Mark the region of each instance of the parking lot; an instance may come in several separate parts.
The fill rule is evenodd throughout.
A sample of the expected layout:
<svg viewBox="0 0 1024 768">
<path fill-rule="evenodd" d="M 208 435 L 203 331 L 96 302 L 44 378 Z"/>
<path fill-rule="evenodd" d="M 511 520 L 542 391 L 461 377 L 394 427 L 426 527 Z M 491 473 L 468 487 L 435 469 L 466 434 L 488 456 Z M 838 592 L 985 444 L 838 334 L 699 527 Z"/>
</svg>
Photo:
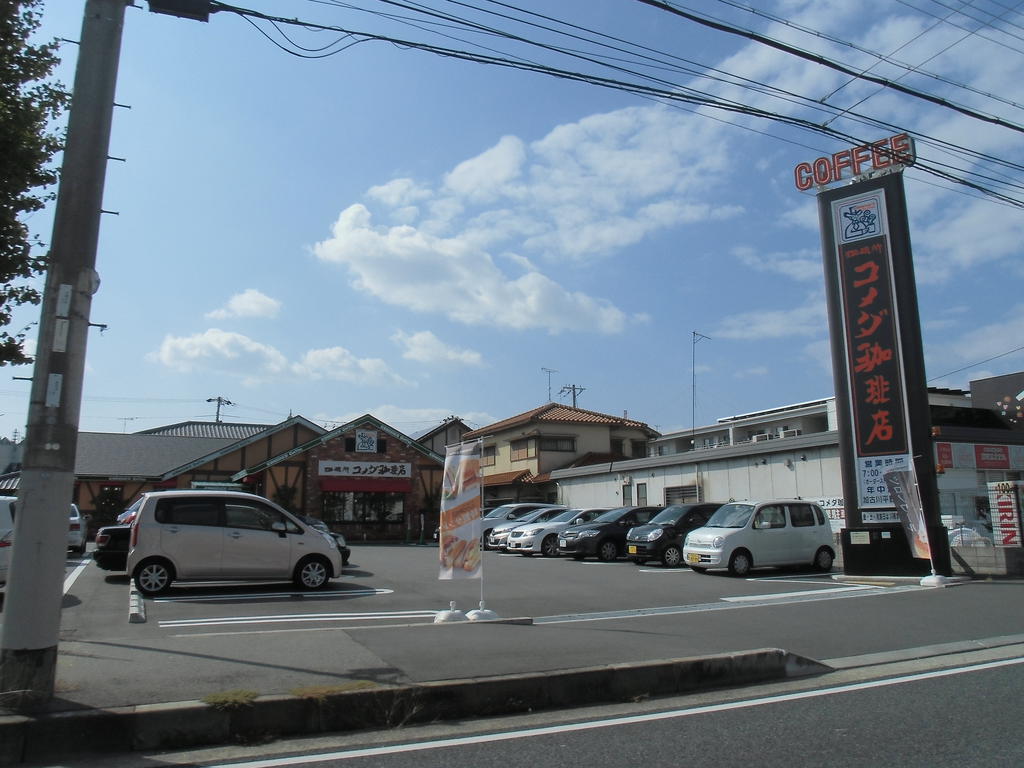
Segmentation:
<svg viewBox="0 0 1024 768">
<path fill-rule="evenodd" d="M 748 579 L 651 565 L 484 553 L 483 595 L 488 607 L 504 619 L 525 620 L 514 624 L 472 623 L 434 624 L 434 616 L 454 601 L 463 612 L 479 606 L 481 581 L 439 581 L 436 546 L 354 545 L 350 567 L 325 590 L 302 593 L 286 582 L 175 584 L 162 596 L 144 600 L 145 622 L 131 623 L 128 576 L 102 571 L 88 560 L 69 555 L 57 673 L 57 694 L 61 707 L 101 707 L 197 699 L 213 692 L 242 688 L 263 693 L 286 693 L 310 686 L 415 682 L 531 672 L 715 654 L 762 648 L 780 648 L 818 660 L 1018 633 L 1024 630 L 1016 612 L 1004 610 L 1006 597 L 1019 594 L 1020 584 L 976 583 L 953 589 L 925 589 L 912 580 L 869 584 L 840 581 L 810 570 L 756 570 Z"/>
</svg>

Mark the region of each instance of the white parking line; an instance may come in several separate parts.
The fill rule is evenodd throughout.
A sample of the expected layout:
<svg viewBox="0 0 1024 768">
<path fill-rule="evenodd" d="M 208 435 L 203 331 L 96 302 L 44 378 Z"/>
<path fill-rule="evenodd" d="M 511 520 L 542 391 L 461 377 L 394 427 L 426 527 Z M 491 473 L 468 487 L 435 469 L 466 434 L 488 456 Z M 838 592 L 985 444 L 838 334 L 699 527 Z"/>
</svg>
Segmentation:
<svg viewBox="0 0 1024 768">
<path fill-rule="evenodd" d="M 880 588 L 866 585 L 855 585 L 847 587 L 836 587 L 828 589 L 795 591 L 791 592 L 769 594 L 763 595 L 754 595 L 730 597 L 723 597 L 722 600 L 730 602 L 753 602 L 765 600 L 779 600 L 806 596 L 876 589 Z"/>
<path fill-rule="evenodd" d="M 160 628 L 200 627 L 234 625 L 269 624 L 309 622 L 380 620 L 420 618 L 433 618 L 438 611 L 423 610 L 416 611 L 372 612 L 352 613 L 298 614 L 267 616 L 224 617 L 169 620 L 159 622 Z"/>
<path fill-rule="evenodd" d="M 90 559 L 81 561 L 70 574 L 67 575 L 63 584 L 63 594 L 66 594 L 77 579 L 84 570 L 92 561 Z"/>
<path fill-rule="evenodd" d="M 378 588 L 367 588 L 363 589 L 309 592 L 299 591 L 264 593 L 204 595 L 188 596 L 173 596 L 153 598 L 153 602 L 162 603 L 185 602 L 221 602 L 262 600 L 272 598 L 289 598 L 298 597 L 314 599 L 318 598 L 360 597 L 393 594 L 394 590 Z M 222 586 L 223 583 L 209 582 L 210 586 Z"/>
</svg>

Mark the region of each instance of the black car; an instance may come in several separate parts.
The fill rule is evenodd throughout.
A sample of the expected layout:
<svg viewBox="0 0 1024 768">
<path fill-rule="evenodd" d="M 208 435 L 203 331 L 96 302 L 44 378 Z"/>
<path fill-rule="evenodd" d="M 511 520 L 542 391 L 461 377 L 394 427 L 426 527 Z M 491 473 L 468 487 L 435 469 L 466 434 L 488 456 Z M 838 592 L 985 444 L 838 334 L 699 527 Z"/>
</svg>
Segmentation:
<svg viewBox="0 0 1024 768">
<path fill-rule="evenodd" d="M 105 570 L 114 571 L 125 571 L 129 546 L 131 525 L 113 525 L 99 528 L 95 536 L 95 548 L 92 553 L 92 557 L 98 567 Z"/>
<path fill-rule="evenodd" d="M 604 562 L 612 561 L 625 554 L 626 538 L 628 530 L 636 526 L 648 523 L 664 507 L 656 506 L 646 506 L 640 507 L 629 506 L 612 509 L 603 513 L 587 523 L 567 527 L 560 533 L 558 551 L 560 555 L 570 556 L 578 560 L 594 555 Z"/>
<path fill-rule="evenodd" d="M 712 514 L 720 507 L 722 503 L 692 503 L 667 506 L 646 524 L 632 528 L 626 534 L 626 556 L 640 566 L 650 560 L 660 560 L 665 567 L 676 567 L 683 565 L 682 558 L 683 544 L 686 536 L 690 531 L 704 526 Z"/>
<path fill-rule="evenodd" d="M 334 538 L 342 558 L 342 565 L 348 567 L 351 551 L 343 534 L 331 530 L 327 524 L 318 518 L 297 514 L 296 516 L 306 524 L 321 532 L 329 535 Z"/>
</svg>

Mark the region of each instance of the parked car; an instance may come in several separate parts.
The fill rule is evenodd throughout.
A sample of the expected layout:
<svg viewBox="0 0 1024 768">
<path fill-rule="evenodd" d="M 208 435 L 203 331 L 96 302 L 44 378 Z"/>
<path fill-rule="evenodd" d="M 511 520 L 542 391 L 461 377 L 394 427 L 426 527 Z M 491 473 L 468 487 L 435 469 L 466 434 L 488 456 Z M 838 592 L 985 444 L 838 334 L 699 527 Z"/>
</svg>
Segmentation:
<svg viewBox="0 0 1024 768">
<path fill-rule="evenodd" d="M 692 503 L 667 506 L 646 524 L 628 530 L 626 538 L 626 556 L 640 566 L 651 560 L 660 560 L 665 567 L 677 567 L 684 564 L 682 555 L 684 539 L 690 531 L 704 526 L 713 513 L 720 507 L 722 503 Z"/>
<path fill-rule="evenodd" d="M 567 527 L 560 533 L 558 550 L 560 555 L 567 555 L 579 560 L 589 556 L 595 556 L 606 562 L 612 561 L 625 554 L 626 534 L 630 528 L 648 523 L 662 508 L 654 506 L 637 507 L 627 506 L 612 509 L 599 515 L 589 522 Z"/>
<path fill-rule="evenodd" d="M 88 517 L 81 514 L 79 509 L 75 504 L 71 504 L 69 515 L 69 525 L 67 537 L 67 545 L 70 550 L 78 554 L 84 554 L 87 542 L 87 537 Z"/>
<path fill-rule="evenodd" d="M 835 555 L 834 540 L 830 524 L 819 505 L 800 500 L 770 500 L 728 503 L 719 508 L 704 527 L 687 534 L 683 551 L 685 561 L 695 571 L 703 573 L 712 568 L 727 568 L 733 575 L 746 576 L 753 567 L 774 566 L 809 565 L 826 572 L 831 570 Z"/>
<path fill-rule="evenodd" d="M 522 502 L 502 505 L 493 509 L 482 517 L 481 524 L 481 538 L 486 550 L 487 539 L 492 528 L 501 523 L 513 520 L 518 520 L 531 511 L 542 508 L 547 508 L 559 506 L 554 504 L 534 502 Z"/>
<path fill-rule="evenodd" d="M 546 557 L 554 557 L 558 555 L 558 534 L 567 527 L 591 521 L 598 515 L 609 510 L 607 508 L 574 508 L 563 510 L 554 516 L 542 522 L 537 520 L 524 524 L 512 529 L 507 540 L 506 551 L 519 553 L 527 557 L 539 553 Z"/>
<path fill-rule="evenodd" d="M 9 566 L 14 533 L 14 520 L 16 497 L 0 497 L 0 584 L 6 583 Z"/>
<path fill-rule="evenodd" d="M 334 537 L 313 528 L 267 499 L 249 493 L 224 491 L 162 491 L 143 494 L 132 528 L 126 568 L 140 592 L 149 596 L 165 591 L 172 582 L 189 580 L 290 579 L 301 589 L 317 589 L 342 573 L 342 557 Z"/>
<path fill-rule="evenodd" d="M 113 525 L 99 528 L 95 536 L 95 546 L 91 554 L 94 561 L 100 569 L 112 571 L 125 571 L 128 553 L 131 527 L 130 525 Z"/>
<path fill-rule="evenodd" d="M 515 519 L 496 524 L 490 531 L 485 542 L 485 548 L 493 550 L 506 550 L 510 533 L 522 525 L 533 523 L 542 523 L 565 511 L 566 507 L 559 506 L 543 507 L 531 511 Z"/>
<path fill-rule="evenodd" d="M 302 515 L 295 515 L 317 530 L 330 535 L 335 539 L 342 557 L 342 562 L 343 566 L 348 566 L 350 557 L 350 549 L 343 534 L 339 532 L 332 531 L 324 521 L 314 517 Z"/>
</svg>

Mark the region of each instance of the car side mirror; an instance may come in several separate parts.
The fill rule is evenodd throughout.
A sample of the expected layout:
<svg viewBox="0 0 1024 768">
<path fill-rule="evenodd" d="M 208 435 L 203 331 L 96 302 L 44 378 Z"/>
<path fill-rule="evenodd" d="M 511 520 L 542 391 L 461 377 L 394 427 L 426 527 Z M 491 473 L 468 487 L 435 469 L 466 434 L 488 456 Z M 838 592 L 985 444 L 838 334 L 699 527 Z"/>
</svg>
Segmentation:
<svg viewBox="0 0 1024 768">
<path fill-rule="evenodd" d="M 272 530 L 278 533 L 279 537 L 285 537 L 287 528 L 284 522 L 280 521 L 274 521 L 271 526 L 271 530 Z"/>
</svg>

